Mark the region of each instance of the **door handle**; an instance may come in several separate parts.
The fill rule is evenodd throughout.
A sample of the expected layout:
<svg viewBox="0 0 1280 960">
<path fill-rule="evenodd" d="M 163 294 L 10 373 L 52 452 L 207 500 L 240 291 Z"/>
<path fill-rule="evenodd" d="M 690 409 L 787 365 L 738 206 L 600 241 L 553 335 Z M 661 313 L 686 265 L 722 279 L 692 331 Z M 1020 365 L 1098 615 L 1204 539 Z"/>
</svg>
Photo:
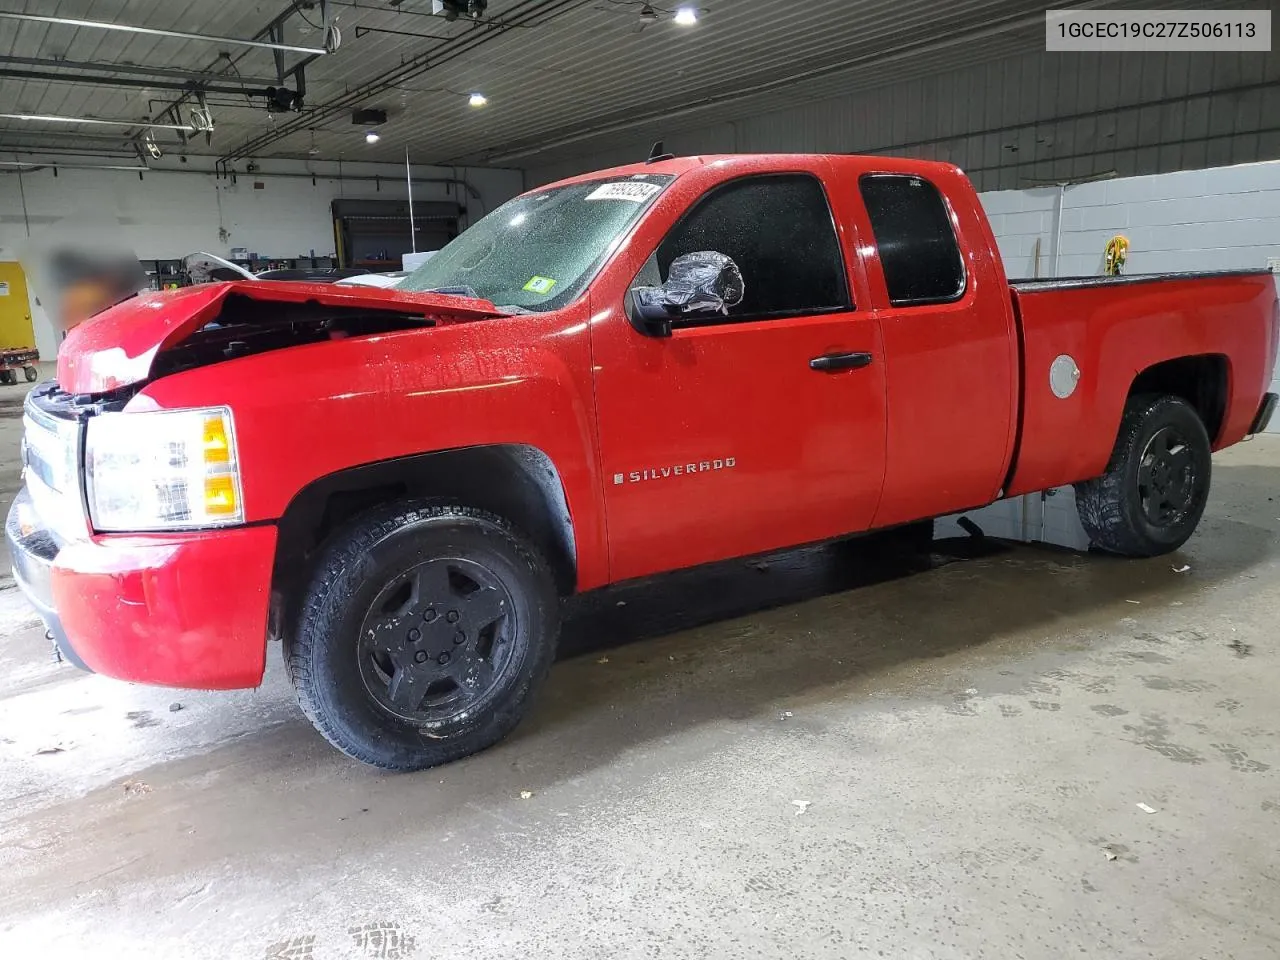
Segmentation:
<svg viewBox="0 0 1280 960">
<path fill-rule="evenodd" d="M 870 365 L 873 360 L 872 354 L 864 352 L 849 352 L 847 353 L 834 353 L 822 355 L 814 358 L 809 361 L 810 368 L 817 371 L 830 372 L 857 369 Z"/>
</svg>

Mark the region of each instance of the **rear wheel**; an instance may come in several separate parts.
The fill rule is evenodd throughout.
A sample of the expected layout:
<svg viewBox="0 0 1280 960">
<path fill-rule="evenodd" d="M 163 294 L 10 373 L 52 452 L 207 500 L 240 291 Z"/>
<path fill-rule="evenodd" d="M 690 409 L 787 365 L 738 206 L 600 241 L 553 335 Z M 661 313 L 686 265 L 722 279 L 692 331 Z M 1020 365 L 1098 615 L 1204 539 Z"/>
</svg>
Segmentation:
<svg viewBox="0 0 1280 960">
<path fill-rule="evenodd" d="M 1178 397 L 1143 395 L 1129 399 L 1107 472 L 1101 477 L 1076 485 L 1077 507 L 1082 524 L 1096 548 L 1125 556 L 1148 557 L 1175 551 L 1192 535 L 1202 516 L 1207 501 L 1211 471 L 1211 444 L 1203 423 L 1192 406 Z"/>
<path fill-rule="evenodd" d="M 27 382 L 35 382 L 38 377 L 38 369 L 33 366 L 24 367 L 24 377 Z"/>
<path fill-rule="evenodd" d="M 0 371 L 0 384 L 7 385 L 17 384 L 16 371 L 10 370 Z"/>
<path fill-rule="evenodd" d="M 368 514 L 333 540 L 319 564 L 288 652 L 289 670 L 303 711 L 332 744 L 355 759 L 390 770 L 422 769 L 464 757 L 492 745 L 515 727 L 553 661 L 557 629 L 557 598 L 549 569 L 532 545 L 506 521 L 485 512 L 458 506 L 402 504 Z"/>
</svg>

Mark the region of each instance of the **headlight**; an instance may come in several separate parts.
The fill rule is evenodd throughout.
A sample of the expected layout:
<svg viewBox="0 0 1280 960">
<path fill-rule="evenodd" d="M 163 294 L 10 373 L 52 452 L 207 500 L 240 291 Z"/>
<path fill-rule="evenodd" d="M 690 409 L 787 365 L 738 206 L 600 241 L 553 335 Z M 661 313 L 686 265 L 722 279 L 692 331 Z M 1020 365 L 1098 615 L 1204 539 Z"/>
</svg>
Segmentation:
<svg viewBox="0 0 1280 960">
<path fill-rule="evenodd" d="M 89 419 L 85 452 L 88 504 L 94 528 L 101 531 L 134 532 L 218 526 L 243 522 L 244 516 L 232 415 L 226 407 L 187 410 L 104 414 Z"/>
</svg>

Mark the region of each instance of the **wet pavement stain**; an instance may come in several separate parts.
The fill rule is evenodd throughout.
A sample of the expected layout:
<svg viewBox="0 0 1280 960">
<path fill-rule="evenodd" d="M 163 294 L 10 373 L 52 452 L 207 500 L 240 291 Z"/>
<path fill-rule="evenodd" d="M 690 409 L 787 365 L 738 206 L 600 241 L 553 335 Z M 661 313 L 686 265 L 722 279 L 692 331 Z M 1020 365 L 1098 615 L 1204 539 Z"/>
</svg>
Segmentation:
<svg viewBox="0 0 1280 960">
<path fill-rule="evenodd" d="M 1218 751 L 1229 763 L 1232 769 L 1238 772 L 1263 772 L 1270 769 L 1270 765 L 1249 758 L 1243 750 L 1231 744 L 1216 744 L 1211 744 L 1212 748 Z"/>
<path fill-rule="evenodd" d="M 416 949 L 415 937 L 405 932 L 399 923 L 392 921 L 361 925 L 349 928 L 348 933 L 355 947 L 361 951 L 363 956 L 377 960 L 406 960 Z"/>
<path fill-rule="evenodd" d="M 1172 678 L 1164 676 L 1155 675 L 1138 677 L 1147 689 L 1185 692 L 1201 692 L 1216 689 L 1214 684 L 1201 680 Z"/>
<path fill-rule="evenodd" d="M 1191 748 L 1172 742 L 1168 739 L 1169 727 L 1168 722 L 1161 716 L 1154 714 L 1144 714 L 1140 725 L 1125 725 L 1124 730 L 1133 735 L 1133 742 L 1175 762 L 1193 765 L 1198 765 L 1205 762 L 1204 758 Z"/>
<path fill-rule="evenodd" d="M 142 710 L 144 711 L 131 711 L 125 714 L 126 719 L 132 722 L 133 727 L 141 729 L 144 728 L 158 726 L 161 722 L 154 717 L 150 711 Z"/>
<path fill-rule="evenodd" d="M 301 935 L 269 945 L 264 956 L 264 960 L 311 960 L 315 955 L 316 936 L 312 935 Z"/>
<path fill-rule="evenodd" d="M 1238 638 L 1235 638 L 1226 646 L 1234 652 L 1236 656 L 1241 658 L 1251 656 L 1254 648 L 1251 644 L 1245 643 Z"/>
<path fill-rule="evenodd" d="M 1115 717 L 1127 715 L 1129 711 L 1121 707 L 1109 704 L 1097 704 L 1090 707 L 1093 712 L 1101 716 L 1108 717 Z"/>
<path fill-rule="evenodd" d="M 1120 659 L 1137 662 L 1166 665 L 1174 663 L 1173 658 L 1151 651 L 1121 651 L 1116 656 Z"/>
</svg>

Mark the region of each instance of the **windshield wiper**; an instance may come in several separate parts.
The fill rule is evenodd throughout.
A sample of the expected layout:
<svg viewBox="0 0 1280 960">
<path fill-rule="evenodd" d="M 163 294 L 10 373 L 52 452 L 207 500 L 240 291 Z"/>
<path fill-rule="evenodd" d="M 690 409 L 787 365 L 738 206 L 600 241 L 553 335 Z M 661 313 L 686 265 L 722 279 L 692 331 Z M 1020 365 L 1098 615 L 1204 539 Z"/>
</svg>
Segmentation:
<svg viewBox="0 0 1280 960">
<path fill-rule="evenodd" d="M 466 285 L 458 285 L 454 286 L 445 286 L 427 289 L 422 292 L 465 297 L 473 299 L 480 299 L 479 295 L 475 289 Z"/>
</svg>

